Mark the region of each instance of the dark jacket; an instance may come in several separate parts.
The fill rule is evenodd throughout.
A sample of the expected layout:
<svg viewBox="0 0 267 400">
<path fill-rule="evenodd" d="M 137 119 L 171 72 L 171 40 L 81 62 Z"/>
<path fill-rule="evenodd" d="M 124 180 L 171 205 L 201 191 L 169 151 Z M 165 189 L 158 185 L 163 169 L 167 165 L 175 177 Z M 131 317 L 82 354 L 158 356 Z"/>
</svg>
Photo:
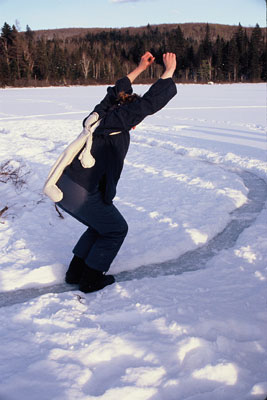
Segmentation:
<svg viewBox="0 0 267 400">
<path fill-rule="evenodd" d="M 64 173 L 75 182 L 85 188 L 88 192 L 92 192 L 99 188 L 103 194 L 103 198 L 106 203 L 110 204 L 115 196 L 116 192 L 116 187 L 123 167 L 123 163 L 129 147 L 130 139 L 129 131 L 143 120 L 147 116 L 155 113 L 165 106 L 177 92 L 176 86 L 174 82 L 171 78 L 165 79 L 160 79 L 154 83 L 144 95 L 131 103 L 118 106 L 115 106 L 117 97 L 119 92 L 123 91 L 127 93 L 132 93 L 132 89 L 130 80 L 126 76 L 116 82 L 115 86 L 107 88 L 107 94 L 100 104 L 97 105 L 93 111 L 98 113 L 101 119 L 100 123 L 93 134 L 93 142 L 91 152 L 96 161 L 92 168 L 83 168 L 78 158 L 79 153 L 71 164 L 67 167 Z M 113 136 L 109 134 L 119 131 L 122 132 Z"/>
</svg>

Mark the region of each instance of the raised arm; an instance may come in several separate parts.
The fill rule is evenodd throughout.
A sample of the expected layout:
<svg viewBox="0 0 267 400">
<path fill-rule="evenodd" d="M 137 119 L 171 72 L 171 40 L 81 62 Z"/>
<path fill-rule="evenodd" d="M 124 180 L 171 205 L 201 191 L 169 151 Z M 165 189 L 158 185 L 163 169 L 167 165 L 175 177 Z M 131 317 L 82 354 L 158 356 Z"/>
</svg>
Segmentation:
<svg viewBox="0 0 267 400">
<path fill-rule="evenodd" d="M 167 78 L 172 78 L 173 75 L 176 68 L 176 55 L 173 53 L 167 53 L 163 55 L 163 62 L 165 66 L 165 70 L 159 80 L 155 82 L 144 96 L 130 104 L 114 109 L 114 114 L 107 116 L 111 130 L 127 129 L 128 130 L 143 120 L 148 115 L 150 115 L 156 112 L 166 105 L 171 98 L 177 93 L 176 87 L 173 80 Z M 152 65 L 155 59 L 150 52 L 146 52 L 141 58 L 139 65 L 125 77 L 117 81 L 115 87 L 108 87 L 108 92 L 104 99 L 95 107 L 94 112 L 98 113 L 99 117 L 101 118 L 105 117 L 107 113 L 116 102 L 117 97 L 120 90 L 130 94 L 132 93 L 132 89 L 131 85 L 137 77 L 151 65 Z M 84 122 L 85 125 L 86 118 Z"/>
<path fill-rule="evenodd" d="M 157 80 L 143 96 L 130 103 L 117 108 L 111 113 L 107 115 L 106 124 L 111 127 L 111 130 L 120 130 L 122 129 L 129 130 L 141 122 L 146 116 L 151 115 L 163 108 L 177 93 L 177 89 L 172 77 L 176 67 L 176 57 L 174 53 L 166 53 L 163 57 L 163 61 L 165 66 L 165 70 L 160 79 Z M 128 75 L 128 79 L 133 79 L 144 69 L 139 65 L 133 72 Z"/>
<path fill-rule="evenodd" d="M 176 68 L 176 55 L 173 53 L 165 53 L 163 56 L 163 62 L 165 66 L 165 70 L 161 77 L 161 79 L 163 79 L 172 78 Z"/>
<path fill-rule="evenodd" d="M 133 83 L 136 78 L 151 65 L 152 65 L 155 59 L 151 53 L 150 52 L 146 52 L 141 58 L 139 65 L 131 72 L 127 75 L 127 76 L 131 83 Z"/>
<path fill-rule="evenodd" d="M 131 72 L 127 75 L 127 76 L 131 82 L 132 84 L 136 78 L 151 65 L 152 65 L 155 59 L 151 53 L 150 52 L 146 52 L 141 58 L 139 65 Z M 161 79 L 163 79 L 172 78 L 176 68 L 176 55 L 173 53 L 168 53 L 170 52 L 163 54 L 163 62 L 165 66 L 165 70 L 161 77 Z"/>
<path fill-rule="evenodd" d="M 114 87 L 108 87 L 106 96 L 103 99 L 98 105 L 96 105 L 93 111 L 99 115 L 99 118 L 103 118 L 113 105 L 115 105 L 118 97 L 118 94 L 123 91 L 128 94 L 132 94 L 132 89 L 131 84 L 135 79 L 153 63 L 155 59 L 150 52 L 146 52 L 141 58 L 139 65 L 130 73 L 126 76 L 120 79 L 116 83 Z M 83 126 L 86 126 L 88 119 L 88 115 L 83 121 Z"/>
</svg>

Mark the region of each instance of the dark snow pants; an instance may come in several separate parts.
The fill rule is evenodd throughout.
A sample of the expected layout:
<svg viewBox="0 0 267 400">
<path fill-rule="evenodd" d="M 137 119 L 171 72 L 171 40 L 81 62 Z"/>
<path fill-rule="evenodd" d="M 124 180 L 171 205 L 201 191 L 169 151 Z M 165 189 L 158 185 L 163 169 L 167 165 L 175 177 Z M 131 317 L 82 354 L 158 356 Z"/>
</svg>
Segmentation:
<svg viewBox="0 0 267 400">
<path fill-rule="evenodd" d="M 77 256 L 83 259 L 88 266 L 94 269 L 104 272 L 108 271 L 113 260 L 117 254 L 127 234 L 128 226 L 124 218 L 113 204 L 107 204 L 103 201 L 101 192 L 97 189 L 92 193 L 88 193 L 85 189 L 71 180 L 64 173 L 57 184 L 64 194 L 63 199 L 57 205 L 78 220 L 89 227 L 80 238 L 74 248 L 73 253 Z"/>
</svg>

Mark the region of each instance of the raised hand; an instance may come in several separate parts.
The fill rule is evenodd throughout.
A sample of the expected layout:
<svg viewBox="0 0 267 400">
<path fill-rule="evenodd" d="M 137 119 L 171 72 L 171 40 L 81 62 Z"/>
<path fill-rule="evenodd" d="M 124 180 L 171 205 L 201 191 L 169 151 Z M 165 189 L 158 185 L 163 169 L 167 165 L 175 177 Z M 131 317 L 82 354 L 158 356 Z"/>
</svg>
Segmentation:
<svg viewBox="0 0 267 400">
<path fill-rule="evenodd" d="M 176 55 L 173 53 L 167 53 L 163 54 L 163 60 L 166 70 L 173 70 L 173 72 L 175 71 L 176 67 Z"/>
<path fill-rule="evenodd" d="M 141 59 L 138 66 L 131 72 L 126 76 L 130 79 L 131 83 L 144 71 L 151 65 L 152 65 L 155 59 L 151 53 L 150 52 L 146 52 L 141 58 Z"/>
<path fill-rule="evenodd" d="M 165 71 L 161 77 L 163 79 L 171 78 L 176 68 L 176 55 L 173 53 L 168 53 L 170 52 L 163 54 L 163 62 L 165 66 Z"/>
<path fill-rule="evenodd" d="M 141 58 L 139 65 L 139 66 L 142 70 L 146 70 L 150 65 L 152 65 L 155 59 L 151 53 L 150 52 L 146 52 Z"/>
</svg>

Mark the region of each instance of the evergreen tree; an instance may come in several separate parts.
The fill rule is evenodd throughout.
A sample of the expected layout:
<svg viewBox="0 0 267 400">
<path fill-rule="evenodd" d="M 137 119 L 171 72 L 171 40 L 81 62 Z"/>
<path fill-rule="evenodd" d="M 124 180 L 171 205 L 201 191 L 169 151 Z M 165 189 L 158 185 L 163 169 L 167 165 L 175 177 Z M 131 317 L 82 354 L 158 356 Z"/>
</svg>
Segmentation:
<svg viewBox="0 0 267 400">
<path fill-rule="evenodd" d="M 234 38 L 232 38 L 229 43 L 228 50 L 228 80 L 236 82 L 237 80 L 238 73 L 239 57 L 238 49 Z"/>
<path fill-rule="evenodd" d="M 202 42 L 204 60 L 203 60 L 202 64 L 205 65 L 206 65 L 208 77 L 207 76 L 207 80 L 211 80 L 212 78 L 212 45 L 210 37 L 210 28 L 208 23 L 206 26 L 205 35 L 205 37 L 203 43 Z"/>
<path fill-rule="evenodd" d="M 222 81 L 223 79 L 223 53 L 224 41 L 218 35 L 213 49 L 212 60 L 212 64 L 214 71 L 213 81 Z"/>
<path fill-rule="evenodd" d="M 5 23 L 1 30 L 0 45 L 0 78 L 1 86 L 4 86 L 11 83 L 11 68 L 10 63 L 9 50 L 13 42 L 13 36 L 11 26 L 6 23 Z"/>
<path fill-rule="evenodd" d="M 1 38 L 6 42 L 6 46 L 8 47 L 12 45 L 14 39 L 13 30 L 10 25 L 5 22 L 5 23 L 2 28 L 1 33 Z"/>
<path fill-rule="evenodd" d="M 28 25 L 27 24 L 26 28 L 24 44 L 23 49 L 23 54 L 25 73 L 26 77 L 29 82 L 33 77 L 33 71 L 35 60 L 35 53 L 36 47 L 34 41 L 34 33 Z"/>
<path fill-rule="evenodd" d="M 25 36 L 28 41 L 31 42 L 32 42 L 32 41 L 34 37 L 34 33 L 29 26 L 28 24 L 26 27 L 26 29 Z"/>
<path fill-rule="evenodd" d="M 239 24 L 238 28 L 234 36 L 238 53 L 238 80 L 243 81 L 248 79 L 248 38 L 246 32 L 243 28 L 239 22 Z"/>
<path fill-rule="evenodd" d="M 44 39 L 39 39 L 36 44 L 36 54 L 33 71 L 35 81 L 36 80 L 44 80 L 49 81 L 49 46 L 49 42 L 45 43 Z"/>
<path fill-rule="evenodd" d="M 252 81 L 256 81 L 260 80 L 261 76 L 262 68 L 261 61 L 261 57 L 264 47 L 264 42 L 261 30 L 258 24 L 257 24 L 255 28 L 253 29 L 250 43 L 249 54 L 249 70 L 250 78 Z"/>
</svg>

